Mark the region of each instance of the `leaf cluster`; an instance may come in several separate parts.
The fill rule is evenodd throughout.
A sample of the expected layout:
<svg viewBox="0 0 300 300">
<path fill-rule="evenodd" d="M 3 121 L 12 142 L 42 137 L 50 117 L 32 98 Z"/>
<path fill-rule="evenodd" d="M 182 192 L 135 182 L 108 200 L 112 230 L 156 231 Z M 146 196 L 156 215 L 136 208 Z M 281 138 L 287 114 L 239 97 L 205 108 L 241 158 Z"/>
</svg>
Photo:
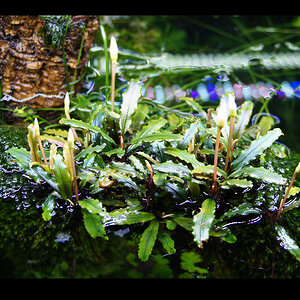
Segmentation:
<svg viewBox="0 0 300 300">
<path fill-rule="evenodd" d="M 31 150 L 12 148 L 6 151 L 12 155 L 31 178 L 37 182 L 47 182 L 53 189 L 53 193 L 49 195 L 43 204 L 42 218 L 47 222 L 54 216 L 58 199 L 63 199 L 80 211 L 87 232 L 94 238 L 108 239 L 107 229 L 120 228 L 117 226 L 140 226 L 142 232 L 139 242 L 138 257 L 145 262 L 157 247 L 161 247 L 168 253 L 176 253 L 176 245 L 173 232 L 179 227 L 190 233 L 200 249 L 208 239 L 213 237 L 232 244 L 237 238 L 230 232 L 229 225 L 235 217 L 246 218 L 264 214 L 264 208 L 253 201 L 243 201 L 243 195 L 252 191 L 260 182 L 286 187 L 287 180 L 280 174 L 275 172 L 271 165 L 266 167 L 266 152 L 278 159 L 283 159 L 285 150 L 275 146 L 275 142 L 283 134 L 279 128 L 263 128 L 264 124 L 248 126 L 254 104 L 248 100 L 238 108 L 233 135 L 234 145 L 228 150 L 229 125 L 224 126 L 221 136 L 217 174 L 218 194 L 212 193 L 214 146 L 217 134 L 217 127 L 215 121 L 215 112 L 205 110 L 191 98 L 184 98 L 180 100 L 190 108 L 190 113 L 182 112 L 146 99 L 141 99 L 141 83 L 132 79 L 123 95 L 120 108 L 116 107 L 115 113 L 110 111 L 106 102 L 94 105 L 91 112 L 85 120 L 62 118 L 59 122 L 60 128 L 45 130 L 40 137 L 45 146 L 50 144 L 55 145 L 55 154 L 49 150 L 45 150 L 45 162 L 41 158 L 41 150 L 30 130 L 28 140 Z M 231 159 L 228 170 L 224 171 L 225 158 L 227 151 L 231 151 Z M 72 129 L 78 135 L 72 148 L 68 133 Z M 276 227 L 281 238 L 287 233 L 280 227 Z M 238 201 L 230 198 L 234 192 L 238 197 Z M 75 192 L 78 184 L 79 193 Z"/>
</svg>

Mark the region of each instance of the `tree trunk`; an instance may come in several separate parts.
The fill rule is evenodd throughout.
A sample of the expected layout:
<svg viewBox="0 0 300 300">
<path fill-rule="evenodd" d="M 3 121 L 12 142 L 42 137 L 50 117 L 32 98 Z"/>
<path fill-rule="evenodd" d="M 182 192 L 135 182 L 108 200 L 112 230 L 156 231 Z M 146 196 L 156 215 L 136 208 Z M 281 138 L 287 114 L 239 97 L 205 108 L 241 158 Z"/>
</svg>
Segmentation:
<svg viewBox="0 0 300 300">
<path fill-rule="evenodd" d="M 2 94 L 3 100 L 10 100 L 2 102 L 2 106 L 10 108 L 22 107 L 26 105 L 30 108 L 50 108 L 63 106 L 64 96 L 67 90 L 67 83 L 63 56 L 62 41 L 58 47 L 45 44 L 45 30 L 43 30 L 46 23 L 44 19 L 38 16 L 25 16 L 5 15 L 0 17 L 0 75 L 2 87 Z M 88 58 L 88 53 L 94 41 L 94 37 L 98 29 L 98 18 L 95 16 L 72 16 L 64 42 L 69 81 L 72 82 L 75 70 L 77 69 L 77 79 L 81 76 Z M 16 117 L 11 113 L 7 113 L 4 118 L 7 123 L 16 123 Z M 83 36 L 82 31 L 83 24 L 85 24 L 84 38 L 84 42 L 80 59 L 78 66 L 77 61 Z M 80 82 L 73 86 L 74 91 L 80 91 Z M 44 117 L 52 118 L 48 110 Z"/>
</svg>

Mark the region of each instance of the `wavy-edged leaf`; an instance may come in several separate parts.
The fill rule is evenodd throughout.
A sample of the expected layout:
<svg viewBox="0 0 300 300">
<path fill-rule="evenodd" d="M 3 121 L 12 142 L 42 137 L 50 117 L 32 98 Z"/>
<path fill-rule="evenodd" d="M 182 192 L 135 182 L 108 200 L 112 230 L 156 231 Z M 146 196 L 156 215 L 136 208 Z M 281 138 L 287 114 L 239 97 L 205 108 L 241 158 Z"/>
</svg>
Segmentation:
<svg viewBox="0 0 300 300">
<path fill-rule="evenodd" d="M 173 163 L 172 161 L 168 161 L 161 164 L 157 164 L 153 165 L 153 170 L 156 171 L 157 171 L 170 174 L 174 174 L 180 177 L 189 178 L 190 178 L 190 169 L 186 166 L 183 165 L 179 163 Z"/>
<path fill-rule="evenodd" d="M 176 252 L 176 250 L 174 246 L 175 245 L 170 233 L 166 231 L 162 232 L 159 232 L 158 235 L 158 239 L 161 243 L 164 248 L 167 252 L 168 254 L 172 254 Z"/>
<path fill-rule="evenodd" d="M 123 174 L 119 173 L 113 173 L 113 172 L 109 174 L 109 175 L 114 178 L 119 182 L 123 183 L 126 186 L 130 188 L 132 188 L 138 191 L 142 192 L 142 188 L 137 185 L 131 178 Z"/>
<path fill-rule="evenodd" d="M 92 238 L 101 237 L 105 239 L 107 239 L 109 238 L 105 236 L 105 231 L 102 220 L 103 219 L 100 215 L 89 212 L 87 209 L 82 209 L 82 211 L 84 219 L 84 224 L 87 231 L 91 236 Z"/>
<path fill-rule="evenodd" d="M 259 208 L 255 207 L 254 208 L 252 204 L 247 203 L 243 203 L 238 206 L 231 209 L 224 213 L 218 220 L 219 221 L 221 221 L 227 218 L 231 218 L 237 215 L 244 216 L 250 214 L 261 214 L 262 212 L 263 211 Z"/>
<path fill-rule="evenodd" d="M 72 196 L 72 182 L 70 174 L 66 165 L 63 160 L 63 157 L 59 154 L 57 154 L 53 156 L 54 162 L 53 169 L 55 174 L 55 178 L 61 195 L 66 201 L 67 199 L 71 200 Z"/>
<path fill-rule="evenodd" d="M 128 225 L 147 222 L 152 220 L 156 217 L 153 213 L 147 212 L 143 212 L 136 210 L 129 210 L 126 208 L 122 209 L 115 210 L 109 213 L 106 213 L 106 215 L 104 218 L 104 225 L 105 227 L 109 226 L 120 225 Z"/>
<path fill-rule="evenodd" d="M 214 166 L 212 165 L 208 165 L 204 166 L 205 165 L 197 167 L 191 171 L 191 174 L 197 177 L 203 178 L 202 177 L 202 175 L 205 174 L 213 174 L 214 172 Z M 217 168 L 217 175 L 219 176 L 223 176 L 225 178 L 227 177 L 227 173 L 223 170 L 219 168 Z"/>
<path fill-rule="evenodd" d="M 193 164 L 191 165 L 195 168 L 205 165 L 203 163 L 199 162 L 196 158 L 194 154 L 191 154 L 186 151 L 187 150 L 182 150 L 175 148 L 167 148 L 163 151 L 167 154 L 171 155 L 180 159 L 188 163 Z"/>
<path fill-rule="evenodd" d="M 93 147 L 91 147 L 81 151 L 78 155 L 76 155 L 75 159 L 78 160 L 82 159 L 80 158 L 84 158 L 88 155 L 95 152 L 97 153 L 101 152 L 105 147 L 106 145 L 104 142 L 103 144 Z"/>
<path fill-rule="evenodd" d="M 129 146 L 128 151 L 130 151 L 137 147 L 142 141 L 142 138 L 145 136 L 151 135 L 153 133 L 157 131 L 167 123 L 167 120 L 162 118 L 158 118 L 160 119 L 151 120 L 148 125 L 143 126 L 143 127 L 139 133 L 132 139 L 130 147 Z"/>
<path fill-rule="evenodd" d="M 256 156 L 262 154 L 264 150 L 271 146 L 274 141 L 277 140 L 282 133 L 281 129 L 277 128 L 276 128 L 272 130 L 271 130 L 266 134 L 264 136 L 260 136 L 257 140 L 252 141 L 248 149 L 242 151 L 238 157 L 232 162 L 231 167 L 232 170 L 237 170 L 241 168 L 245 165 L 252 160 L 256 158 Z"/>
<path fill-rule="evenodd" d="M 259 179 L 263 180 L 270 183 L 274 183 L 282 185 L 286 183 L 286 179 L 279 174 L 272 172 L 269 170 L 262 167 L 256 167 L 248 166 L 250 167 L 245 167 L 229 175 L 231 176 L 228 177 L 231 177 L 248 176 L 252 178 Z"/>
<path fill-rule="evenodd" d="M 54 196 L 52 192 L 46 199 L 43 203 L 42 205 L 42 209 L 43 211 L 42 216 L 45 221 L 47 221 L 51 220 L 52 215 L 51 215 L 54 208 L 55 202 L 55 194 Z"/>
<path fill-rule="evenodd" d="M 81 207 L 86 209 L 91 213 L 97 213 L 101 215 L 104 211 L 102 204 L 99 200 L 95 199 L 86 199 L 82 200 L 79 200 L 78 202 Z"/>
<path fill-rule="evenodd" d="M 226 180 L 220 184 L 223 189 L 228 189 L 232 187 L 250 188 L 254 187 L 252 182 L 245 179 L 229 179 L 227 180 Z"/>
<path fill-rule="evenodd" d="M 142 89 L 140 82 L 136 80 L 131 80 L 127 89 L 123 94 L 123 101 L 121 106 L 119 123 L 122 134 L 124 134 L 129 128 L 132 122 L 132 118 L 135 110 L 137 107 L 137 102 L 141 95 Z"/>
<path fill-rule="evenodd" d="M 151 221 L 148 227 L 147 227 L 142 235 L 139 243 L 138 256 L 142 261 L 147 261 L 153 249 L 155 242 L 156 241 L 159 227 L 159 223 L 156 219 Z"/>
<path fill-rule="evenodd" d="M 139 144 L 142 142 L 146 142 L 163 141 L 163 140 L 170 141 L 175 141 L 182 140 L 183 136 L 179 134 L 175 134 L 168 132 L 157 132 L 149 135 L 145 135 L 142 137 L 136 140 L 131 142 L 133 144 Z"/>
<path fill-rule="evenodd" d="M 128 174 L 134 177 L 138 176 L 139 174 L 135 169 L 135 168 L 128 164 L 124 162 L 112 162 L 109 164 L 109 168 L 115 171 L 120 172 L 124 174 Z"/>
<path fill-rule="evenodd" d="M 245 129 L 249 122 L 252 112 L 254 105 L 252 101 L 245 101 L 240 107 L 238 110 L 237 117 L 236 115 L 236 120 L 233 133 L 233 139 L 239 139 L 242 135 L 244 133 Z"/>
<path fill-rule="evenodd" d="M 184 135 L 183 140 L 178 143 L 178 148 L 182 150 L 185 149 L 192 139 L 194 138 L 200 127 L 200 123 L 198 122 L 194 122 L 196 123 L 192 123 L 189 128 L 186 129 Z"/>
<path fill-rule="evenodd" d="M 209 236 L 209 231 L 211 227 L 214 220 L 214 216 L 216 205 L 215 201 L 212 199 L 206 199 L 202 204 L 202 206 L 200 212 L 193 217 L 193 233 L 195 242 L 197 243 L 200 248 L 202 248 L 203 241 L 204 241 L 208 240 Z"/>
<path fill-rule="evenodd" d="M 92 132 L 101 134 L 101 135 L 103 138 L 104 139 L 112 143 L 112 144 L 116 144 L 112 138 L 102 129 L 98 127 L 94 126 L 79 120 L 73 119 L 62 118 L 59 122 L 61 124 L 72 126 L 72 127 L 81 129 L 86 130 L 88 130 Z"/>
<path fill-rule="evenodd" d="M 275 227 L 278 237 L 279 242 L 280 240 L 280 244 L 284 249 L 288 250 L 300 263 L 300 247 L 296 244 L 295 240 L 292 239 L 287 232 L 284 227 L 280 226 L 281 225 L 276 225 Z"/>
</svg>

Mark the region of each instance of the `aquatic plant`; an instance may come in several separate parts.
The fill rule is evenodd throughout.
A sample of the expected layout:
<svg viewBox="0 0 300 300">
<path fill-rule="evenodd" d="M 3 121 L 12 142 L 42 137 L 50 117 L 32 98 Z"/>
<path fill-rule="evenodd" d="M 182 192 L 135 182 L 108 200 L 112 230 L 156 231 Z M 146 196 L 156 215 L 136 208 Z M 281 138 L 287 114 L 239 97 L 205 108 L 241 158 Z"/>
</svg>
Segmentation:
<svg viewBox="0 0 300 300">
<path fill-rule="evenodd" d="M 254 195 L 256 188 L 264 181 L 266 191 L 269 185 L 276 185 L 279 193 L 284 191 L 287 179 L 275 171 L 273 161 L 286 159 L 283 154 L 285 150 L 276 148 L 274 143 L 283 134 L 279 128 L 272 128 L 266 121 L 248 126 L 252 114 L 253 102 L 245 101 L 237 110 L 232 93 L 225 95 L 216 110 L 207 112 L 191 98 L 182 97 L 180 101 L 191 108 L 191 113 L 182 112 L 141 97 L 142 85 L 138 80 L 131 80 L 122 95 L 122 102 L 117 101 L 114 113 L 109 110 L 107 101 L 96 105 L 85 120 L 73 119 L 69 114 L 69 94 L 65 98 L 65 116 L 59 120 L 60 129 L 47 129 L 40 135 L 37 120 L 28 126 L 28 143 L 31 151 L 14 147 L 7 151 L 35 182 L 46 182 L 54 189 L 42 205 L 42 216 L 45 221 L 55 220 L 55 211 L 59 209 L 55 204 L 59 199 L 64 199 L 72 212 L 81 216 L 86 230 L 93 238 L 108 239 L 107 229 L 138 226 L 142 232 L 139 239 L 138 257 L 145 262 L 154 251 L 157 239 L 167 253 L 176 253 L 176 244 L 173 238 L 178 226 L 191 234 L 196 244 L 202 249 L 210 238 L 217 238 L 228 243 L 236 243 L 236 238 L 231 232 L 229 224 L 236 218 L 271 216 L 270 221 L 274 219 L 274 214 L 268 201 L 256 203 Z M 275 227 L 284 244 L 284 237 L 288 236 L 282 226 L 275 223 Z M 286 247 L 299 261 L 299 249 Z M 283 200 L 276 214 L 283 208 Z"/>
</svg>

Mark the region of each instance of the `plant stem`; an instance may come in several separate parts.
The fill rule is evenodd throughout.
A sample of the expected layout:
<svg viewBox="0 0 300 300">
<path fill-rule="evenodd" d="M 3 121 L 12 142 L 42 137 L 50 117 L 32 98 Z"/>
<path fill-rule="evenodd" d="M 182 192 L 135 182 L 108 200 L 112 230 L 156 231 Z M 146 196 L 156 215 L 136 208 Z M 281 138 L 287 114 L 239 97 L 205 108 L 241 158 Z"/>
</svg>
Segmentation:
<svg viewBox="0 0 300 300">
<path fill-rule="evenodd" d="M 217 169 L 218 159 L 219 143 L 221 131 L 221 128 L 218 127 L 216 142 L 215 147 L 214 164 L 213 185 L 212 183 L 212 191 L 214 194 L 216 190 L 217 180 Z"/>
<path fill-rule="evenodd" d="M 114 102 L 115 86 L 115 73 L 116 65 L 116 61 L 112 61 L 111 64 L 112 69 L 111 72 L 111 110 L 113 113 L 114 109 Z"/>
<path fill-rule="evenodd" d="M 74 186 L 75 192 L 75 196 L 76 202 L 79 200 L 78 193 L 77 179 L 76 174 L 75 163 L 73 150 L 74 149 L 70 148 L 70 154 L 72 167 L 73 177 Z"/>
<path fill-rule="evenodd" d="M 297 172 L 295 171 L 292 177 L 290 184 L 282 201 L 281 201 L 279 209 L 277 214 L 274 220 L 274 221 L 278 221 L 280 216 L 282 212 L 283 206 L 290 192 L 292 186 L 296 178 L 297 174 Z"/>
<path fill-rule="evenodd" d="M 227 148 L 227 153 L 225 163 L 224 171 L 227 172 L 229 160 L 230 155 L 231 151 L 232 139 L 234 127 L 235 117 L 230 117 L 230 129 Z"/>
<path fill-rule="evenodd" d="M 38 135 L 37 139 L 39 146 L 40 150 L 42 154 L 43 159 L 46 166 L 49 166 L 47 161 L 43 147 L 41 141 L 40 137 Z"/>
</svg>

